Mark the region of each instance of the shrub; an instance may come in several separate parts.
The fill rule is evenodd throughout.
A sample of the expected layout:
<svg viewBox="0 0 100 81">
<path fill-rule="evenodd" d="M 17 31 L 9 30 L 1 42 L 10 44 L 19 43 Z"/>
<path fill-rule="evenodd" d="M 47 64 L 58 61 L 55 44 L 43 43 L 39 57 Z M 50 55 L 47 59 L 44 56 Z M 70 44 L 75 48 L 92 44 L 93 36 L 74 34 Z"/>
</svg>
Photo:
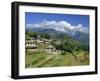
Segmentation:
<svg viewBox="0 0 100 81">
<path fill-rule="evenodd" d="M 63 51 L 62 50 L 61 55 L 65 55 L 66 53 L 67 52 Z"/>
</svg>

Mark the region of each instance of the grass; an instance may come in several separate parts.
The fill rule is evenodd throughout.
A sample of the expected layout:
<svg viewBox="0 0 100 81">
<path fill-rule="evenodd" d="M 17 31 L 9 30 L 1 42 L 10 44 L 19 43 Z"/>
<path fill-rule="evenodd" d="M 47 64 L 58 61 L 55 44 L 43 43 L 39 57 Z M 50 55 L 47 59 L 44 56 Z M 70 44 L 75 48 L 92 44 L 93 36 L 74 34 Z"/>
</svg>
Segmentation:
<svg viewBox="0 0 100 81">
<path fill-rule="evenodd" d="M 52 54 L 48 53 L 42 49 L 37 49 L 39 50 L 33 51 L 31 52 L 27 50 L 26 54 L 25 55 L 25 67 L 28 68 L 44 67 L 55 67 L 60 66 L 58 67 L 63 66 L 74 66 L 85 65 L 89 65 L 89 54 L 88 54 L 84 51 L 74 51 L 73 53 L 76 55 L 77 59 L 78 60 L 75 59 L 73 55 L 68 52 L 67 51 L 65 55 L 61 55 L 58 51 L 58 54 Z"/>
</svg>

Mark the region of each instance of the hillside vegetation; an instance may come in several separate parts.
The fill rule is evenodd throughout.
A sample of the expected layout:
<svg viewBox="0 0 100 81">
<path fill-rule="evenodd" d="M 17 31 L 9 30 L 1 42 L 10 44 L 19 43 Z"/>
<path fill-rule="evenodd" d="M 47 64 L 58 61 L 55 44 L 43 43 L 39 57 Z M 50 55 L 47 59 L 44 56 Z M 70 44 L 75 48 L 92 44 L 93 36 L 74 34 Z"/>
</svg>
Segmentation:
<svg viewBox="0 0 100 81">
<path fill-rule="evenodd" d="M 26 31 L 26 38 L 25 36 L 26 41 L 30 41 L 30 39 L 32 43 L 33 42 L 36 46 L 36 48 L 26 48 L 25 61 L 25 67 L 27 68 L 44 67 L 55 67 L 60 66 L 58 67 L 63 66 L 76 66 L 85 65 L 89 65 L 89 46 L 86 44 L 84 44 L 79 41 L 74 39 L 68 35 L 64 33 L 55 33 L 51 32 L 53 33 L 47 32 L 48 33 L 38 32 L 30 32 Z M 37 41 L 42 41 L 40 42 Z"/>
</svg>

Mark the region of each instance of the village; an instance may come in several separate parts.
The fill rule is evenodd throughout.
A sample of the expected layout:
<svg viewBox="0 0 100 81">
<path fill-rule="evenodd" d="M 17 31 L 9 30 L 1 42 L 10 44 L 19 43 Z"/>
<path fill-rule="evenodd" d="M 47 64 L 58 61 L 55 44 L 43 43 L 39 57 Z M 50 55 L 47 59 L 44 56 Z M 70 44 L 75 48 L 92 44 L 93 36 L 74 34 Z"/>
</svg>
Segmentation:
<svg viewBox="0 0 100 81">
<path fill-rule="evenodd" d="M 33 37 L 27 38 L 27 40 L 25 42 L 25 47 L 27 50 L 33 52 L 31 51 L 35 52 L 33 51 L 40 49 L 46 50 L 44 51 L 51 54 L 58 54 L 56 53 L 61 51 L 59 50 L 58 50 L 53 46 L 51 44 L 51 39 L 42 38 L 39 34 L 37 37 L 38 38 Z"/>
<path fill-rule="evenodd" d="M 56 49 L 51 43 L 52 40 L 51 39 L 47 39 L 42 37 L 39 35 L 38 34 L 37 38 L 33 37 L 30 37 L 26 39 L 25 44 L 25 48 L 26 52 L 25 57 L 26 64 L 25 65 L 26 69 L 28 67 L 32 68 L 30 67 L 43 67 L 44 66 L 45 67 L 50 66 L 59 65 L 60 61 L 59 63 L 54 62 L 53 64 L 52 61 L 53 61 L 60 58 L 59 54 L 60 55 L 61 55 L 61 51 Z M 48 63 L 51 62 L 50 64 Z"/>
</svg>

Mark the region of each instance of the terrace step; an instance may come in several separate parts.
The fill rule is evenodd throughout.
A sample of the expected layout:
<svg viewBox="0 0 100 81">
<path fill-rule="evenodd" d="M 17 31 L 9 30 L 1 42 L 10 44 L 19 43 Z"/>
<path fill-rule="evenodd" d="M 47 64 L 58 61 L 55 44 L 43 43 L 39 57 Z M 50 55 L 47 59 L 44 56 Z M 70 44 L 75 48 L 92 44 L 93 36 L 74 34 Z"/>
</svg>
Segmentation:
<svg viewBox="0 0 100 81">
<path fill-rule="evenodd" d="M 51 60 L 55 58 L 54 56 L 48 56 L 48 57 L 44 59 L 41 61 L 37 62 L 34 66 L 35 67 L 42 67 L 40 66 Z"/>
</svg>

